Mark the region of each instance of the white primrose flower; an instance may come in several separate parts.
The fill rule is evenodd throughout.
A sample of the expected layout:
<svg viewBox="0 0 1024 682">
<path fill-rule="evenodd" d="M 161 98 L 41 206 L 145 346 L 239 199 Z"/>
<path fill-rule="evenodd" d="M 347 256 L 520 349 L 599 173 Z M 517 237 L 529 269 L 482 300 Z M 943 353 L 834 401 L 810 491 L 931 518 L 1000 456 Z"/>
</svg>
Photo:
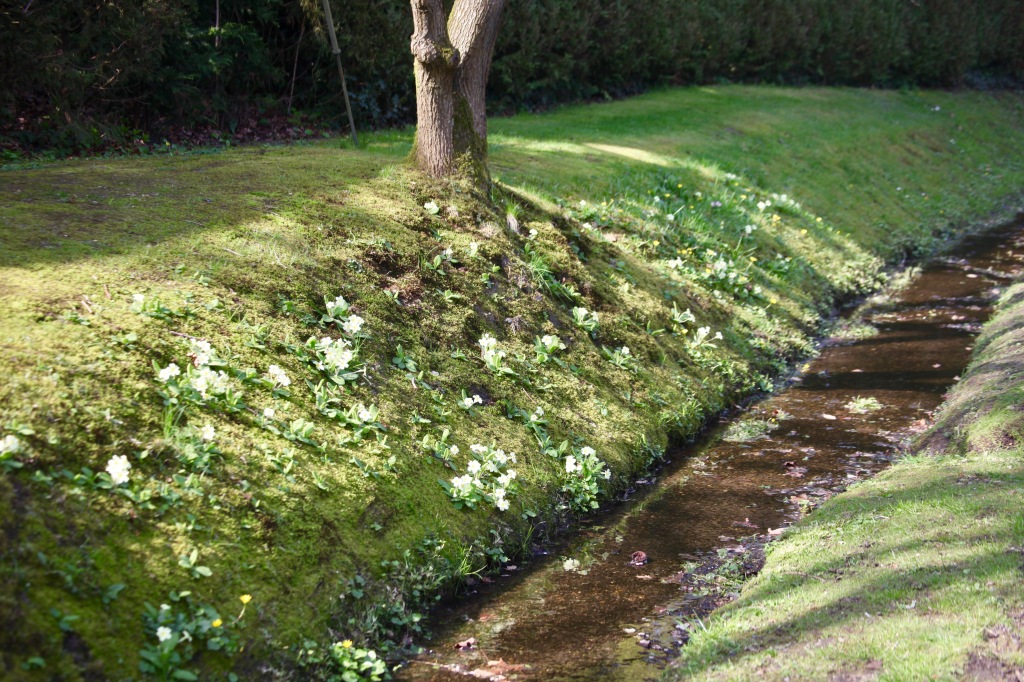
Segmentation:
<svg viewBox="0 0 1024 682">
<path fill-rule="evenodd" d="M 566 457 L 565 463 L 565 467 L 566 473 L 575 473 L 581 466 L 577 464 L 577 460 L 572 454 Z"/>
<path fill-rule="evenodd" d="M 200 432 L 200 436 L 203 441 L 209 442 L 214 440 L 216 436 L 215 428 L 210 424 L 206 424 L 201 428 Z"/>
<path fill-rule="evenodd" d="M 596 451 L 592 447 L 588 446 L 584 446 L 580 451 L 583 456 L 588 457 L 595 455 Z"/>
<path fill-rule="evenodd" d="M 580 566 L 580 561 L 573 559 L 566 559 L 563 563 L 563 570 L 568 571 L 576 571 Z"/>
<path fill-rule="evenodd" d="M 487 452 L 487 447 L 481 444 L 478 443 L 470 445 L 470 449 L 471 451 L 477 454 L 482 454 Z"/>
<path fill-rule="evenodd" d="M 144 303 L 145 297 L 143 294 L 135 293 L 137 294 L 133 294 L 133 300 L 135 303 L 140 304 Z"/>
<path fill-rule="evenodd" d="M 263 417 L 267 419 L 271 419 L 275 417 L 276 412 L 272 407 L 268 407 L 263 409 Z"/>
<path fill-rule="evenodd" d="M 483 400 L 480 395 L 476 394 L 472 395 L 472 400 L 474 404 L 482 404 Z"/>
<path fill-rule="evenodd" d="M 350 335 L 354 335 L 359 332 L 364 323 L 364 319 L 357 315 L 351 315 L 344 323 L 342 327 L 344 332 Z"/>
<path fill-rule="evenodd" d="M 162 642 L 169 640 L 172 636 L 172 632 L 171 629 L 165 626 L 162 626 L 157 629 L 156 634 L 159 641 Z"/>
<path fill-rule="evenodd" d="M 162 369 L 158 372 L 158 380 L 163 383 L 167 383 L 172 378 L 180 375 L 181 371 L 178 365 L 172 362 L 166 367 Z"/>
<path fill-rule="evenodd" d="M 275 364 L 268 367 L 267 374 L 271 381 L 274 383 L 275 387 L 286 387 L 291 384 L 291 380 L 287 375 L 278 365 Z"/>
<path fill-rule="evenodd" d="M 0 454 L 13 454 L 19 452 L 21 448 L 20 440 L 15 435 L 6 435 L 0 442 Z"/>
<path fill-rule="evenodd" d="M 455 456 L 459 454 L 460 450 L 459 446 L 453 444 L 453 445 L 449 446 L 449 451 L 452 456 Z"/>
<path fill-rule="evenodd" d="M 509 501 L 504 498 L 500 498 L 495 500 L 495 507 L 500 511 L 505 511 L 509 509 L 510 505 Z"/>
<path fill-rule="evenodd" d="M 608 480 L 611 478 L 611 471 L 607 469 L 605 469 L 602 474 L 605 479 Z"/>
<path fill-rule="evenodd" d="M 373 420 L 373 416 L 370 410 L 364 407 L 358 410 L 358 417 L 361 422 L 369 422 Z"/>
<path fill-rule="evenodd" d="M 213 353 L 213 349 L 210 343 L 204 340 L 194 340 L 190 342 L 190 357 L 192 357 L 194 366 L 199 367 L 203 367 L 209 364 Z"/>
<path fill-rule="evenodd" d="M 332 301 L 327 304 L 328 312 L 332 317 L 343 314 L 348 310 L 349 306 L 348 302 L 343 298 L 345 297 L 339 295 Z"/>
<path fill-rule="evenodd" d="M 107 473 L 109 474 L 114 485 L 121 485 L 129 482 L 129 474 L 132 468 L 126 456 L 122 455 L 115 455 L 109 459 L 106 468 Z"/>
<path fill-rule="evenodd" d="M 630 355 L 630 351 L 628 347 L 624 346 L 619 349 L 619 353 L 624 356 L 628 356 Z"/>
<path fill-rule="evenodd" d="M 478 474 L 481 470 L 481 463 L 476 460 L 470 460 L 467 465 L 467 472 L 474 474 Z"/>
<path fill-rule="evenodd" d="M 458 401 L 466 409 L 472 408 L 475 403 L 472 397 L 467 397 Z"/>
</svg>

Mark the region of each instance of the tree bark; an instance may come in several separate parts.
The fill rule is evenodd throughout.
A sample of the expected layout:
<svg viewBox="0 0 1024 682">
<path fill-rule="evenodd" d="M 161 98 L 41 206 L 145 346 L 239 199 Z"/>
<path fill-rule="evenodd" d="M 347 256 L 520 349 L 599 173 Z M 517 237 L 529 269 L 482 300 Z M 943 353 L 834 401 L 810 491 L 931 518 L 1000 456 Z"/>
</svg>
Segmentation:
<svg viewBox="0 0 1024 682">
<path fill-rule="evenodd" d="M 413 154 L 417 166 L 432 176 L 439 177 L 461 172 L 480 182 L 487 182 L 486 157 L 486 122 L 485 89 L 504 0 L 456 0 L 449 18 L 445 21 L 442 0 L 411 0 L 414 24 L 411 42 L 416 83 L 418 125 Z"/>
</svg>

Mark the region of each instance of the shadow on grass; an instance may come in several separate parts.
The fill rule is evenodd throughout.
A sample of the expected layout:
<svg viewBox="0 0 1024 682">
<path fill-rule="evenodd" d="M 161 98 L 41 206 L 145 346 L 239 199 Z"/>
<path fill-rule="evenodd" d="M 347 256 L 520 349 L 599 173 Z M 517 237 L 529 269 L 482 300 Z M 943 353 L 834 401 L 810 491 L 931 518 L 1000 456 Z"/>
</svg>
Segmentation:
<svg viewBox="0 0 1024 682">
<path fill-rule="evenodd" d="M 902 514 L 933 514 L 935 526 L 921 533 L 913 527 L 897 532 L 897 542 L 889 542 L 884 531 L 855 538 L 864 541 L 859 546 L 825 551 L 822 559 L 808 563 L 786 557 L 779 566 L 770 560 L 763 579 L 717 617 L 742 620 L 746 615 L 736 615 L 737 606 L 755 614 L 779 613 L 778 601 L 788 594 L 804 592 L 807 605 L 796 614 L 775 620 L 761 614 L 751 629 L 722 633 L 712 627 L 710 634 L 690 645 L 700 649 L 691 658 L 684 649 L 679 665 L 668 672 L 667 679 L 681 679 L 708 671 L 727 659 L 732 667 L 772 647 L 802 642 L 814 647 L 824 636 L 823 629 L 868 622 L 894 614 L 911 612 L 909 605 L 950 590 L 967 590 L 965 580 L 996 588 L 1001 599 L 1019 599 L 1016 588 L 1024 562 L 1010 549 L 1024 538 L 1014 536 L 1014 522 L 1007 517 L 1006 485 L 1024 485 L 1024 473 L 1002 474 L 997 478 L 953 479 L 954 468 L 948 474 L 919 486 L 901 489 L 890 494 L 838 498 L 817 511 L 807 526 L 823 528 L 898 523 Z M 951 613 L 940 604 L 911 613 L 946 624 L 966 615 L 988 622 L 1005 619 L 985 598 L 979 598 L 968 614 Z M 973 520 L 979 516 L 1003 520 L 1001 526 L 974 524 L 968 534 L 953 535 L 950 530 L 959 526 L 948 516 L 954 512 Z M 855 587 L 825 599 L 815 596 L 823 586 L 841 586 L 852 581 Z M 969 550 L 971 556 L 945 562 L 942 549 Z M 879 576 L 861 580 L 862 571 L 879 569 Z M 798 531 L 784 542 L 800 543 L 802 534 Z M 849 544 L 857 535 L 856 530 L 842 534 Z M 918 564 L 895 570 L 899 561 Z M 785 572 L 787 565 L 801 570 Z M 1005 549 L 992 549 L 992 544 L 1003 545 Z"/>
</svg>

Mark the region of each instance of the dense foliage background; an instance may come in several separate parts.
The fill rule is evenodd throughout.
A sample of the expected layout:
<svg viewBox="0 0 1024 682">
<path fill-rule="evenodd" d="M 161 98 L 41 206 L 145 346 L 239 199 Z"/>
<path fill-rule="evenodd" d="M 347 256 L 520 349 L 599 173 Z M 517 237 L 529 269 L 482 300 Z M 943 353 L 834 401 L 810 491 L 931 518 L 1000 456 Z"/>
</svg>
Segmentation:
<svg viewBox="0 0 1024 682">
<path fill-rule="evenodd" d="M 1024 73 L 1024 0 L 509 0 L 496 54 L 490 83 L 492 112 L 540 107 L 564 101 L 623 94 L 659 83 L 699 83 L 719 80 L 897 86 L 944 86 L 1019 82 Z M 243 139 L 341 122 L 341 101 L 318 0 L 89 0 L 0 0 L 0 148 L 93 149 L 148 137 L 186 138 L 198 129 Z M 412 71 L 407 47 L 412 23 L 407 0 L 336 0 L 333 9 L 359 125 L 384 126 L 410 122 L 414 113 Z"/>
</svg>

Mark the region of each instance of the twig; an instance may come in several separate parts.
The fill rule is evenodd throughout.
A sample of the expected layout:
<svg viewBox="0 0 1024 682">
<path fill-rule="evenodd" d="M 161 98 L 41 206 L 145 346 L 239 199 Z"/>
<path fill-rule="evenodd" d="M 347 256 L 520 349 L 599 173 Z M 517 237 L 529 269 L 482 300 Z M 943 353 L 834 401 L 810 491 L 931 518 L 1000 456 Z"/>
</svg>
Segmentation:
<svg viewBox="0 0 1024 682">
<path fill-rule="evenodd" d="M 174 331 L 170 331 L 169 333 L 174 336 L 185 338 L 196 341 L 202 341 L 203 339 L 186 334 Z"/>
<path fill-rule="evenodd" d="M 111 301 L 112 297 L 112 296 L 108 286 L 105 282 L 103 286 L 106 298 Z"/>
<path fill-rule="evenodd" d="M 779 573 L 783 574 L 798 575 L 803 577 L 810 578 L 823 582 L 828 582 L 827 580 L 817 576 L 802 572 L 798 571 L 783 571 Z"/>
<path fill-rule="evenodd" d="M 239 257 L 244 257 L 239 253 L 226 247 L 221 247 L 223 250 L 228 252 Z"/>
<path fill-rule="evenodd" d="M 91 306 L 87 295 L 83 295 L 81 303 L 86 310 L 91 314 L 95 314 Z"/>
</svg>

